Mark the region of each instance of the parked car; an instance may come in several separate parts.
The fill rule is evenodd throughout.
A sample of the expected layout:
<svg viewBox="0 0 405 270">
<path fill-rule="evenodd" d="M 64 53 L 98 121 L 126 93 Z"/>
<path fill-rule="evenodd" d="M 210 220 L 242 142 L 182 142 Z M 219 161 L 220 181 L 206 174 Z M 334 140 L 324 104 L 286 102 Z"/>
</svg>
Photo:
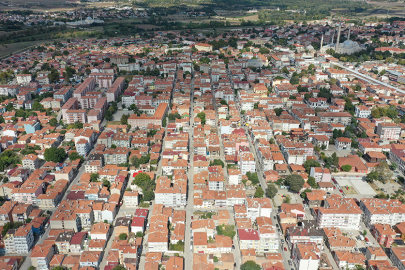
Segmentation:
<svg viewBox="0 0 405 270">
<path fill-rule="evenodd" d="M 288 248 L 284 247 L 284 251 L 287 251 L 287 249 Z"/>
</svg>

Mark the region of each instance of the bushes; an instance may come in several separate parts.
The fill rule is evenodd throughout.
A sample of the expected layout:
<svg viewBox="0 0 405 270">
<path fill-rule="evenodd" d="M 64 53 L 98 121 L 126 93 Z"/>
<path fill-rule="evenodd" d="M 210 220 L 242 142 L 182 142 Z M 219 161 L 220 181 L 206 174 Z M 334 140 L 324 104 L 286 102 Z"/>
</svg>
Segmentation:
<svg viewBox="0 0 405 270">
<path fill-rule="evenodd" d="M 341 167 L 342 171 L 347 172 L 351 171 L 352 167 L 351 165 L 344 165 Z"/>
</svg>

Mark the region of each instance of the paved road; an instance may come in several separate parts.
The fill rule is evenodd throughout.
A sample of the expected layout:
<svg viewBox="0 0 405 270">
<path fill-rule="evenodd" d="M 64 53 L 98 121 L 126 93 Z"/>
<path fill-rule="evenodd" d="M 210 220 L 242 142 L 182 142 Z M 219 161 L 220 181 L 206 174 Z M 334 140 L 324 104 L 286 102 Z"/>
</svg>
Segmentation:
<svg viewBox="0 0 405 270">
<path fill-rule="evenodd" d="M 234 245 L 233 243 L 234 249 L 233 247 L 232 251 L 236 265 L 235 269 L 240 269 L 241 263 L 241 256 L 239 242 L 237 234 L 236 234 L 233 240 Z M 223 141 L 221 135 L 220 129 L 218 127 L 217 129 L 217 134 L 219 138 L 220 150 L 220 160 L 225 164 L 227 164 L 226 162 Z M 219 127 L 219 121 L 217 103 L 215 99 L 215 91 L 212 91 L 212 100 L 216 118 L 215 120 L 216 122 L 216 126 Z M 229 214 L 230 216 L 230 220 L 229 224 L 232 225 L 236 226 L 235 216 L 233 207 L 228 207 Z M 225 184 L 229 184 L 229 178 L 227 169 L 226 165 L 225 166 L 223 170 L 225 180 Z M 212 85 L 211 83 L 211 87 L 212 89 Z"/>
<path fill-rule="evenodd" d="M 370 77 L 371 76 L 366 75 L 354 70 L 343 65 L 339 63 L 333 63 L 333 65 L 337 66 L 351 72 L 356 75 L 371 82 L 387 87 L 392 88 L 401 93 L 405 94 L 405 91 L 398 88 L 389 84 L 385 83 Z"/>
<path fill-rule="evenodd" d="M 75 177 L 68 187 L 62 199 L 62 202 L 64 199 L 65 201 L 67 196 L 71 190 L 72 186 L 78 183 L 82 174 L 83 174 L 84 170 L 84 166 L 82 165 L 79 169 Z M 22 265 L 21 264 L 20 270 L 28 270 L 28 269 L 31 265 L 31 259 L 28 257 L 31 255 L 32 251 L 31 251 L 27 254 L 16 254 L 19 256 L 26 256 L 26 258 Z M 40 237 L 36 243 L 37 244 L 42 244 L 44 240 L 48 238 L 51 227 L 50 225 L 46 230 L 45 228 L 44 234 Z M 51 219 L 54 214 L 56 209 L 57 208 L 53 208 L 49 209 L 46 209 L 52 211 L 52 214 Z"/>
<path fill-rule="evenodd" d="M 184 264 L 185 268 L 183 269 L 192 269 L 193 263 L 193 254 L 190 248 L 191 244 L 191 225 L 192 221 L 191 216 L 193 216 L 194 208 L 194 188 L 193 184 L 194 168 L 193 166 L 194 150 L 194 104 L 193 100 L 194 94 L 193 89 L 194 81 L 194 77 L 191 84 L 190 107 L 190 120 L 188 133 L 189 137 L 189 149 L 188 147 L 189 155 L 189 163 L 190 167 L 188 171 L 188 189 L 187 198 L 186 215 L 185 238 L 184 256 L 185 258 Z"/>
</svg>

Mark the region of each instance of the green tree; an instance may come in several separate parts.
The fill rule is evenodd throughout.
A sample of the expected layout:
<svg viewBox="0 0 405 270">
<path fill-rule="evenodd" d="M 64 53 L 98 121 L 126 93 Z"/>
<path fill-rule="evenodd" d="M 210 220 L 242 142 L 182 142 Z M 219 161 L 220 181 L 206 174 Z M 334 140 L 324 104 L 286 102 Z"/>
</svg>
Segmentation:
<svg viewBox="0 0 405 270">
<path fill-rule="evenodd" d="M 254 195 L 255 198 L 262 198 L 264 194 L 264 191 L 263 190 L 260 186 L 258 187 L 257 188 Z"/>
<path fill-rule="evenodd" d="M 366 181 L 370 183 L 371 183 L 378 180 L 379 179 L 379 175 L 377 171 L 373 171 L 369 173 L 366 176 Z"/>
<path fill-rule="evenodd" d="M 99 180 L 98 181 L 99 177 L 99 174 L 97 173 L 92 173 L 90 176 L 90 181 L 93 182 L 98 182 Z"/>
<path fill-rule="evenodd" d="M 49 122 L 51 127 L 52 125 L 54 127 L 58 125 L 58 122 L 56 118 L 51 118 Z"/>
<path fill-rule="evenodd" d="M 125 267 L 121 265 L 118 265 L 114 267 L 113 270 L 126 270 L 126 268 Z"/>
<path fill-rule="evenodd" d="M 135 235 L 137 238 L 142 237 L 145 235 L 140 231 L 139 231 L 135 233 L 137 234 Z"/>
<path fill-rule="evenodd" d="M 225 164 L 224 163 L 222 160 L 218 159 L 213 159 L 215 160 L 211 161 L 210 166 L 221 166 L 223 168 Z"/>
<path fill-rule="evenodd" d="M 318 188 L 318 185 L 314 177 L 309 176 L 307 182 L 311 187 L 315 189 Z"/>
<path fill-rule="evenodd" d="M 268 184 L 266 192 L 266 196 L 269 198 L 274 198 L 278 191 L 277 187 L 273 184 Z"/>
<path fill-rule="evenodd" d="M 126 240 L 128 236 L 126 233 L 122 233 L 119 235 L 119 239 L 122 240 Z"/>
<path fill-rule="evenodd" d="M 44 156 L 46 161 L 52 161 L 57 163 L 62 162 L 65 160 L 67 155 L 66 154 L 65 150 L 62 148 L 50 147 L 45 150 Z"/>
<path fill-rule="evenodd" d="M 128 123 L 128 118 L 131 116 L 128 114 L 124 114 L 121 116 L 120 123 L 123 125 L 127 125 Z"/>
<path fill-rule="evenodd" d="M 276 114 L 276 116 L 280 116 L 282 114 L 283 110 L 283 108 L 278 108 L 274 109 L 274 110 Z"/>
<path fill-rule="evenodd" d="M 37 269 L 33 266 L 31 266 L 27 269 L 30 270 L 34 270 Z"/>
<path fill-rule="evenodd" d="M 389 167 L 392 171 L 395 171 L 396 170 L 398 166 L 397 167 L 397 163 L 394 162 L 393 161 Z"/>
<path fill-rule="evenodd" d="M 150 176 L 148 174 L 144 173 L 140 173 L 136 175 L 133 181 L 133 183 L 137 185 L 138 187 L 142 186 L 142 184 L 151 180 Z"/>
<path fill-rule="evenodd" d="M 219 225 L 221 226 L 217 226 L 216 229 L 218 235 L 222 235 L 230 237 L 232 240 L 236 234 L 235 226 L 233 225 Z"/>
<path fill-rule="evenodd" d="M 315 160 L 312 159 L 305 161 L 303 165 L 303 166 L 308 174 L 310 173 L 311 166 L 312 167 L 321 167 L 320 163 L 319 163 Z"/>
<path fill-rule="evenodd" d="M 250 181 L 251 181 L 253 185 L 255 185 L 259 184 L 259 180 L 258 176 L 256 172 L 252 173 L 251 172 L 247 172 L 246 175 Z"/>
<path fill-rule="evenodd" d="M 255 262 L 253 261 L 247 261 L 243 264 L 242 264 L 240 269 L 243 270 L 261 270 L 261 266 Z"/>
<path fill-rule="evenodd" d="M 32 106 L 32 109 L 35 111 L 44 111 L 44 108 L 42 104 L 38 102 L 34 102 Z"/>
<path fill-rule="evenodd" d="M 310 189 L 305 189 L 300 195 L 301 197 L 305 199 L 306 197 L 308 192 L 312 192 L 312 190 Z"/>
<path fill-rule="evenodd" d="M 158 130 L 149 130 L 147 133 L 147 137 L 152 137 L 156 135 L 154 134 L 156 134 Z"/>
<path fill-rule="evenodd" d="M 113 115 L 112 112 L 111 112 L 107 110 L 105 114 L 105 118 L 107 121 L 111 121 L 113 119 Z"/>
<path fill-rule="evenodd" d="M 176 251 L 183 252 L 184 250 L 184 242 L 181 240 L 180 240 L 175 244 L 170 244 L 170 250 L 174 250 Z"/>
<path fill-rule="evenodd" d="M 168 116 L 168 117 L 170 121 L 175 121 L 177 119 L 181 119 L 181 115 L 177 112 L 175 113 L 170 113 Z"/>
<path fill-rule="evenodd" d="M 72 161 L 79 159 L 83 160 L 83 157 L 80 155 L 75 151 L 73 152 L 69 155 L 69 159 Z"/>
<path fill-rule="evenodd" d="M 291 174 L 286 177 L 285 182 L 289 187 L 290 185 L 290 190 L 294 192 L 298 192 L 302 189 L 305 182 L 305 181 L 302 176 L 295 174 Z"/>
<path fill-rule="evenodd" d="M 197 117 L 200 118 L 202 126 L 203 125 L 205 125 L 206 121 L 206 114 L 203 112 L 201 112 L 197 114 Z"/>
<path fill-rule="evenodd" d="M 337 152 L 334 152 L 331 157 L 332 157 L 333 163 L 333 165 L 337 167 L 339 162 L 339 158 L 336 153 Z"/>
<path fill-rule="evenodd" d="M 385 183 L 393 180 L 394 179 L 392 171 L 391 171 L 387 162 L 384 161 L 379 163 L 375 168 L 374 172 L 368 174 L 366 178 L 367 181 L 372 182 L 373 180 L 377 180 L 382 182 Z"/>
<path fill-rule="evenodd" d="M 352 167 L 351 165 L 344 165 L 340 168 L 344 171 L 347 172 L 351 171 Z"/>
</svg>

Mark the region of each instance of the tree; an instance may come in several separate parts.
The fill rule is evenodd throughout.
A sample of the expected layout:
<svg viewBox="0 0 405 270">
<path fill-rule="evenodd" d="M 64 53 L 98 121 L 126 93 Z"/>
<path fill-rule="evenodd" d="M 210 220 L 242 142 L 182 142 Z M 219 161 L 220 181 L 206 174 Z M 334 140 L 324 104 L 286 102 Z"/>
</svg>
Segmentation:
<svg viewBox="0 0 405 270">
<path fill-rule="evenodd" d="M 136 175 L 134 181 L 133 179 L 133 183 L 137 185 L 137 186 L 141 186 L 142 184 L 143 183 L 148 181 L 151 180 L 150 176 L 148 174 L 144 173 L 140 173 Z"/>
<path fill-rule="evenodd" d="M 201 119 L 201 124 L 204 125 L 205 125 L 206 121 L 206 114 L 203 112 L 201 112 L 197 114 L 197 117 Z"/>
<path fill-rule="evenodd" d="M 305 161 L 303 165 L 303 166 L 308 174 L 310 173 L 311 166 L 312 167 L 321 167 L 320 163 L 319 163 L 315 160 L 314 159 L 310 159 L 310 160 Z"/>
<path fill-rule="evenodd" d="M 140 231 L 136 232 L 136 235 L 135 236 L 139 238 L 139 237 L 143 237 L 145 235 Z"/>
<path fill-rule="evenodd" d="M 311 187 L 315 189 L 318 188 L 318 185 L 314 177 L 309 176 L 307 182 Z"/>
<path fill-rule="evenodd" d="M 253 185 L 257 185 L 259 183 L 259 179 L 257 173 L 255 172 L 256 173 L 247 172 L 246 175 L 250 181 L 251 181 Z"/>
<path fill-rule="evenodd" d="M 283 110 L 283 108 L 278 108 L 274 109 L 274 110 L 276 114 L 276 116 L 280 116 L 282 114 Z"/>
<path fill-rule="evenodd" d="M 177 119 L 181 119 L 181 117 L 179 113 L 177 112 L 175 113 L 170 113 L 168 116 L 169 120 L 171 121 L 175 121 Z"/>
<path fill-rule="evenodd" d="M 377 171 L 375 171 L 368 173 L 366 176 L 366 181 L 370 183 L 371 183 L 378 180 L 379 179 L 379 175 Z"/>
<path fill-rule="evenodd" d="M 90 176 L 90 181 L 93 182 L 98 182 L 99 176 L 99 174 L 97 173 L 92 173 Z"/>
<path fill-rule="evenodd" d="M 47 149 L 46 148 L 44 155 L 46 161 L 52 161 L 57 163 L 62 162 L 66 159 L 66 153 L 64 149 L 62 148 L 51 147 Z"/>
<path fill-rule="evenodd" d="M 34 102 L 32 106 L 32 109 L 35 111 L 44 111 L 44 108 L 42 104 L 38 102 Z"/>
<path fill-rule="evenodd" d="M 337 152 L 334 152 L 331 157 L 332 157 L 333 163 L 333 165 L 337 167 L 339 162 L 339 158 L 336 153 Z"/>
<path fill-rule="evenodd" d="M 389 167 L 388 162 L 387 164 L 386 160 L 375 166 L 374 174 L 369 173 L 366 178 L 368 182 L 369 181 L 372 180 L 376 180 L 380 181 L 384 183 L 391 181 L 394 179 L 393 174 Z"/>
<path fill-rule="evenodd" d="M 9 222 L 3 225 L 2 235 L 5 236 L 7 233 L 9 229 L 16 229 L 24 225 L 23 222 L 15 222 L 11 223 Z"/>
<path fill-rule="evenodd" d="M 126 270 L 126 268 L 121 265 L 118 265 L 114 267 L 113 270 Z M 53 269 L 55 269 L 54 267 Z"/>
<path fill-rule="evenodd" d="M 113 116 L 111 112 L 107 110 L 105 114 L 105 118 L 107 121 L 111 121 L 113 118 Z"/>
<path fill-rule="evenodd" d="M 254 195 L 255 198 L 262 198 L 264 194 L 264 191 L 263 190 L 260 186 L 258 187 L 257 188 Z"/>
<path fill-rule="evenodd" d="M 119 235 L 119 239 L 122 240 L 126 240 L 128 236 L 126 233 L 122 233 Z"/>
<path fill-rule="evenodd" d="M 394 162 L 392 162 L 390 166 L 389 166 L 392 171 L 395 171 L 397 168 L 398 167 L 396 163 Z"/>
<path fill-rule="evenodd" d="M 112 144 L 111 147 L 112 149 L 116 149 L 118 147 L 114 144 Z"/>
<path fill-rule="evenodd" d="M 152 190 L 145 190 L 147 191 L 143 192 L 144 193 L 143 200 L 146 201 L 150 201 L 154 199 L 154 191 Z"/>
<path fill-rule="evenodd" d="M 221 166 L 223 169 L 224 165 L 224 162 L 222 160 L 218 159 L 214 159 L 210 164 L 210 166 Z"/>
<path fill-rule="evenodd" d="M 176 251 L 183 252 L 184 250 L 184 242 L 181 240 L 180 240 L 175 244 L 170 244 L 170 250 L 174 250 Z"/>
<path fill-rule="evenodd" d="M 79 159 L 83 160 L 83 157 L 79 155 L 75 150 L 74 152 L 73 152 L 69 155 L 69 159 L 72 161 Z"/>
<path fill-rule="evenodd" d="M 312 192 L 312 190 L 310 189 L 306 189 L 299 195 L 304 199 L 305 199 L 307 195 L 308 192 Z"/>
<path fill-rule="evenodd" d="M 224 105 L 228 105 L 226 101 L 227 100 L 221 99 L 220 104 Z"/>
<path fill-rule="evenodd" d="M 37 269 L 33 266 L 31 266 L 27 269 L 30 270 L 34 270 Z"/>
<path fill-rule="evenodd" d="M 243 270 L 260 270 L 261 268 L 261 266 L 260 265 L 253 261 L 247 261 L 243 264 L 242 264 L 240 269 Z"/>
<path fill-rule="evenodd" d="M 296 174 L 292 174 L 288 176 L 287 176 L 285 180 L 285 182 L 289 187 L 290 185 L 290 190 L 297 193 L 302 189 L 305 182 L 305 181 L 302 176 Z"/>
<path fill-rule="evenodd" d="M 277 187 L 273 184 L 268 184 L 266 192 L 266 196 L 269 198 L 274 198 L 278 191 Z"/>
<path fill-rule="evenodd" d="M 51 118 L 49 122 L 50 126 L 53 126 L 54 127 L 58 125 L 58 122 L 56 118 Z"/>
<path fill-rule="evenodd" d="M 147 137 L 154 137 L 155 135 L 158 131 L 159 130 L 151 129 L 153 130 L 149 130 L 147 133 Z M 130 125 L 129 126 L 130 128 Z"/>
<path fill-rule="evenodd" d="M 128 123 L 128 119 L 130 115 L 128 114 L 124 114 L 121 116 L 120 123 L 123 125 L 127 125 Z"/>
<path fill-rule="evenodd" d="M 348 165 L 344 165 L 341 167 L 342 171 L 348 172 L 351 171 L 352 167 L 353 166 L 346 164 Z"/>
<path fill-rule="evenodd" d="M 221 226 L 217 226 L 216 229 L 218 235 L 222 235 L 230 237 L 232 240 L 236 234 L 235 226 L 233 225 L 219 225 Z"/>
</svg>

